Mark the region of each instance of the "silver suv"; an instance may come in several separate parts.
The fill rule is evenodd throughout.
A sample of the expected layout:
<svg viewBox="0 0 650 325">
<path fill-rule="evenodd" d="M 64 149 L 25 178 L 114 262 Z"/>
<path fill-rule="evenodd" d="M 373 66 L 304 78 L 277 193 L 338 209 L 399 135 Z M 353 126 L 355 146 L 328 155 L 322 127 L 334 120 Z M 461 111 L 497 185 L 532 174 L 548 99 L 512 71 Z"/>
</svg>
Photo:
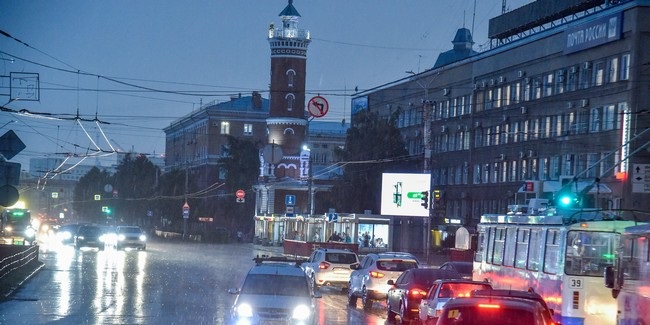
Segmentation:
<svg viewBox="0 0 650 325">
<path fill-rule="evenodd" d="M 386 252 L 384 253 L 372 253 L 365 256 L 362 260 L 359 267 L 351 273 L 349 282 L 348 293 L 348 302 L 350 306 L 356 307 L 357 298 L 362 298 L 363 306 L 364 310 L 371 310 L 373 301 L 381 301 L 386 300 L 388 291 L 392 285 L 386 284 L 390 280 L 394 281 L 406 270 L 419 267 L 419 263 L 416 257 L 410 253 L 400 252 Z"/>
<path fill-rule="evenodd" d="M 315 290 L 319 290 L 321 286 L 331 286 L 347 289 L 352 270 L 359 265 L 359 260 L 357 254 L 348 250 L 320 248 L 314 251 L 306 262 L 302 263 L 302 267 L 310 279 Z"/>
<path fill-rule="evenodd" d="M 272 257 L 264 256 L 253 258 L 256 264 L 250 269 L 243 282 L 241 288 L 233 288 L 228 290 L 229 293 L 237 295 L 231 311 L 230 324 L 315 324 L 317 320 L 313 298 L 321 298 L 320 294 L 312 290 L 309 280 L 300 265 L 302 261 L 284 257 Z"/>
</svg>

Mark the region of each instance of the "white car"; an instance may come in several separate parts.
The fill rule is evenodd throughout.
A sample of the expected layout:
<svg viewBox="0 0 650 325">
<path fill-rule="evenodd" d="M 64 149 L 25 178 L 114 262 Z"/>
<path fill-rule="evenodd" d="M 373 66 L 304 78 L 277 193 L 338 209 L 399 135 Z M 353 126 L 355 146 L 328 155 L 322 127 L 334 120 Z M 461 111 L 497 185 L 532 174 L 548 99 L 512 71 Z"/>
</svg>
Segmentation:
<svg viewBox="0 0 650 325">
<path fill-rule="evenodd" d="M 317 321 L 315 305 L 313 299 L 321 297 L 319 293 L 313 291 L 306 275 L 300 267 L 301 260 L 297 260 L 284 257 L 258 257 L 254 258 L 256 265 L 251 268 L 245 278 L 240 288 L 231 288 L 227 292 L 237 295 L 231 311 L 230 324 L 295 324 L 314 325 Z"/>
<path fill-rule="evenodd" d="M 359 260 L 357 254 L 349 250 L 320 248 L 314 251 L 306 262 L 302 263 L 302 267 L 312 283 L 314 290 L 318 290 L 321 286 L 332 286 L 347 289 L 351 273 L 359 264 Z"/>
<path fill-rule="evenodd" d="M 146 250 L 147 239 L 145 234 L 140 227 L 136 226 L 118 226 L 116 229 L 117 238 L 116 247 L 118 250 L 126 248 L 135 248 L 141 250 Z"/>
<path fill-rule="evenodd" d="M 386 300 L 388 291 L 392 286 L 386 283 L 390 280 L 394 281 L 406 270 L 419 267 L 419 263 L 416 257 L 410 253 L 400 252 L 387 252 L 383 253 L 372 253 L 365 256 L 362 260 L 359 267 L 351 273 L 348 288 L 348 302 L 349 306 L 356 307 L 357 299 L 361 297 L 363 304 L 363 308 L 366 310 L 371 310 L 373 301 L 382 301 Z"/>
</svg>

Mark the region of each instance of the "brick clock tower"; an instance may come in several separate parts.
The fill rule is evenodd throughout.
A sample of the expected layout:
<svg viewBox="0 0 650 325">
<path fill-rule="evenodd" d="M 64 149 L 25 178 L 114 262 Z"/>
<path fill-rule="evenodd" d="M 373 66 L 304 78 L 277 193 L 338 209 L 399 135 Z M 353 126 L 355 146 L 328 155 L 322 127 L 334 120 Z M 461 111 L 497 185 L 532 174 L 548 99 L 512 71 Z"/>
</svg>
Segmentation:
<svg viewBox="0 0 650 325">
<path fill-rule="evenodd" d="M 306 139 L 307 118 L 305 112 L 305 91 L 307 48 L 311 41 L 309 32 L 298 28 L 298 22 L 300 15 L 293 5 L 293 0 L 289 0 L 287 5 L 279 15 L 282 21 L 282 26 L 278 29 L 272 24 L 269 29 L 268 36 L 271 52 L 270 113 L 267 119 L 268 137 L 268 144 L 273 147 L 278 146 L 282 151 L 282 160 L 278 162 L 267 154 L 264 158 L 264 163 L 276 166 L 267 166 L 266 171 L 272 172 L 271 177 L 302 179 L 308 177 L 309 163 L 308 159 L 309 151 L 302 150 Z M 300 161 L 305 159 L 306 154 L 307 161 Z"/>
<path fill-rule="evenodd" d="M 311 41 L 309 31 L 298 28 L 298 22 L 301 16 L 293 5 L 293 0 L 288 0 L 288 4 L 279 15 L 283 24 L 278 28 L 272 23 L 268 30 L 268 39 L 271 51 L 270 100 L 270 112 L 266 121 L 268 133 L 268 143 L 260 153 L 260 182 L 256 187 L 256 215 L 280 215 L 308 214 L 314 190 L 308 184 L 310 173 L 310 151 L 302 148 L 306 144 L 308 121 L 305 109 L 305 93 L 307 49 Z M 288 197 L 293 197 L 296 201 L 292 201 Z"/>
</svg>

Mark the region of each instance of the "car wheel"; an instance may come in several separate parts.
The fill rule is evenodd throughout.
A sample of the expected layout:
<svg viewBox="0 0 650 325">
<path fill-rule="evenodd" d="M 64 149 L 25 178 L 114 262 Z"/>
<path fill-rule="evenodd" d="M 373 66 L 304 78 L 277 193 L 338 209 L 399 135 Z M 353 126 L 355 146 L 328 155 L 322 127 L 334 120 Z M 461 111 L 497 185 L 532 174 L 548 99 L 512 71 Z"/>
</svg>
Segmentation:
<svg viewBox="0 0 650 325">
<path fill-rule="evenodd" d="M 146 250 L 146 246 L 142 246 L 141 250 L 144 251 Z"/>
<path fill-rule="evenodd" d="M 391 310 L 391 307 L 389 302 L 387 298 L 386 304 L 387 306 L 387 319 L 390 321 L 394 321 L 396 317 L 396 313 Z"/>
<path fill-rule="evenodd" d="M 348 289 L 348 305 L 351 307 L 356 308 L 357 302 L 357 298 L 353 291 L 354 290 Z M 349 288 L 351 288 L 350 286 Z"/>
<path fill-rule="evenodd" d="M 365 311 L 370 311 L 372 308 L 373 301 L 371 299 L 368 295 L 366 288 L 364 287 L 362 291 L 362 301 L 363 307 Z"/>
</svg>

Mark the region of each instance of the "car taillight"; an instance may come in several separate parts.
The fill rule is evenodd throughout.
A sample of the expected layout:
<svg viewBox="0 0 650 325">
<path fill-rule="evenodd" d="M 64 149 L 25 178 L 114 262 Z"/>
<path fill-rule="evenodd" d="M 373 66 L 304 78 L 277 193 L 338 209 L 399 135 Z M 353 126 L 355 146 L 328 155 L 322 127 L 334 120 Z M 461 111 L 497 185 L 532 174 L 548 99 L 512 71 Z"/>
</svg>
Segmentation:
<svg viewBox="0 0 650 325">
<path fill-rule="evenodd" d="M 371 271 L 370 273 L 370 277 L 377 278 L 382 278 L 386 275 L 380 272 L 375 271 Z"/>
<path fill-rule="evenodd" d="M 478 304 L 479 308 L 485 308 L 496 309 L 500 308 L 500 305 L 494 304 Z"/>
<path fill-rule="evenodd" d="M 326 262 L 321 262 L 319 265 L 319 269 L 325 269 L 329 268 L 330 264 Z"/>
<path fill-rule="evenodd" d="M 423 298 L 427 295 L 427 291 L 426 291 L 419 289 L 415 288 L 417 289 L 412 289 L 409 291 L 409 295 L 413 298 L 418 298 L 422 299 Z"/>
</svg>

